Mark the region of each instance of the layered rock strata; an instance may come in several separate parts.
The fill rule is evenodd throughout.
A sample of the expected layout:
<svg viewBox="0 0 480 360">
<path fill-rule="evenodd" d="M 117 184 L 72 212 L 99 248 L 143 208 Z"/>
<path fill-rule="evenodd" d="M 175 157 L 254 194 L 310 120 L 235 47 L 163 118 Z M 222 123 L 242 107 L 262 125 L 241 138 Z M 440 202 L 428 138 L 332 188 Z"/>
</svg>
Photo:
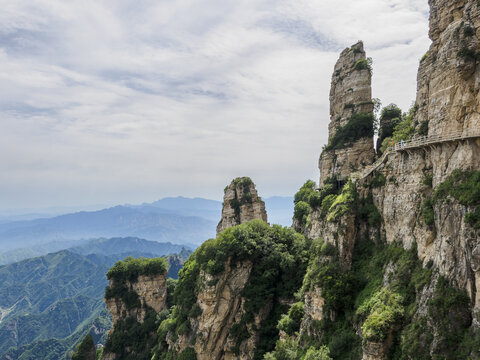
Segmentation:
<svg viewBox="0 0 480 360">
<path fill-rule="evenodd" d="M 235 226 L 255 219 L 259 219 L 267 222 L 267 215 L 264 202 L 258 195 L 255 185 L 250 178 L 246 177 L 234 179 L 229 186 L 225 188 L 221 220 L 217 226 L 217 235 L 227 228 Z"/>
</svg>

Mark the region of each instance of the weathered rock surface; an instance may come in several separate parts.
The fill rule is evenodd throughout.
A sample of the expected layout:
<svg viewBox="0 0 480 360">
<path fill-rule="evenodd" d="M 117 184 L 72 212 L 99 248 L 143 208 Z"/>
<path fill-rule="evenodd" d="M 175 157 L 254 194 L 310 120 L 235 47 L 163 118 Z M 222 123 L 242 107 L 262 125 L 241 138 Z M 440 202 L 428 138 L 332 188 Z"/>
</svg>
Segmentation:
<svg viewBox="0 0 480 360">
<path fill-rule="evenodd" d="M 324 297 L 323 299 L 320 287 L 316 287 L 311 291 L 307 291 L 304 296 L 304 317 L 300 326 L 300 338 L 305 334 L 310 337 L 315 338 L 317 335 L 312 321 L 321 321 L 325 317 L 323 308 L 325 303 Z"/>
<path fill-rule="evenodd" d="M 167 293 L 166 274 L 160 274 L 151 276 L 139 275 L 136 281 L 125 281 L 125 288 L 136 293 L 140 302 L 140 306 L 129 309 L 126 303 L 121 298 L 115 298 L 105 299 L 107 309 L 112 315 L 112 327 L 109 336 L 113 332 L 118 321 L 133 317 L 138 323 L 143 323 L 148 312 L 151 309 L 157 313 L 165 309 L 167 305 L 166 303 Z M 119 357 L 117 354 L 109 352 L 103 352 L 102 360 L 114 360 Z M 111 279 L 108 284 L 111 288 L 115 287 L 115 280 Z"/>
<path fill-rule="evenodd" d="M 453 199 L 443 203 L 437 203 L 434 208 L 434 225 L 428 227 L 422 219 L 422 203 L 455 170 L 480 170 L 480 139 L 473 139 L 439 144 L 390 155 L 383 167 L 378 170 L 386 178 L 386 184 L 372 189 L 374 203 L 383 218 L 379 234 L 389 243 L 398 242 L 407 250 L 416 242 L 419 256 L 425 264 L 429 263 L 455 287 L 466 290 L 472 300 L 472 316 L 480 309 L 480 233 L 465 222 L 466 207 L 459 204 Z M 429 52 L 422 60 L 419 68 L 416 107 L 413 124 L 417 132 L 422 125 L 428 124 L 428 135 L 446 135 L 453 132 L 465 133 L 480 128 L 480 4 L 477 0 L 430 0 L 430 35 L 432 42 Z M 328 223 L 319 210 L 314 210 L 311 214 L 310 237 L 320 237 L 337 246 L 342 257 L 346 259 L 362 229 L 354 214 L 349 218 L 344 216 L 335 224 Z M 341 178 L 349 176 L 354 166 L 344 166 L 350 162 L 360 168 L 372 158 L 365 157 L 369 148 L 365 138 L 365 143 L 339 150 L 323 152 L 319 164 L 321 173 L 320 186 L 324 185 L 325 179 L 333 173 Z M 346 77 L 341 75 L 336 83 L 336 74 L 341 74 L 337 68 L 354 61 L 355 56 L 346 49 L 340 58 L 332 83 L 330 137 L 348 116 L 344 116 L 343 104 L 356 103 L 349 96 L 350 90 L 340 82 L 351 81 Z M 381 343 L 363 342 L 363 359 L 374 360 L 387 359 L 390 344 L 389 339 Z M 322 302 L 321 291 L 305 294 L 305 319 L 317 317 L 321 313 L 309 304 Z M 429 293 L 422 294 L 423 304 L 419 303 L 419 313 L 425 313 L 426 304 L 433 295 L 433 288 L 428 288 Z M 370 179 L 363 179 L 357 186 L 358 196 L 365 196 L 369 190 L 361 186 Z M 366 96 L 367 75 L 365 75 L 359 95 Z M 432 187 L 425 182 L 427 176 L 432 177 Z M 302 324 L 302 329 L 306 329 L 308 324 Z M 356 108 L 348 106 L 348 111 Z M 337 118 L 340 125 L 334 124 Z"/>
<path fill-rule="evenodd" d="M 408 249 L 415 241 L 418 246 L 419 257 L 426 262 L 432 260 L 436 268 L 455 285 L 467 291 L 475 302 L 475 308 L 480 308 L 480 299 L 476 290 L 480 284 L 479 261 L 475 255 L 480 244 L 479 233 L 464 223 L 466 209 L 453 201 L 435 207 L 435 227 L 427 227 L 419 221 L 422 202 L 430 190 L 422 182 L 427 174 L 433 177 L 433 189 L 457 169 L 465 170 L 480 169 L 480 139 L 441 144 L 432 147 L 392 156 L 383 171 L 389 181 L 385 187 L 374 192 L 374 199 L 383 216 L 386 240 L 390 242 L 399 241 Z M 480 129 L 480 76 L 479 57 L 471 54 L 480 54 L 480 4 L 473 0 L 431 0 L 430 33 L 432 44 L 427 55 L 420 65 L 418 76 L 416 123 L 428 122 L 428 135 L 443 135 L 456 131 L 467 133 L 471 129 Z"/>
<path fill-rule="evenodd" d="M 355 244 L 355 240 L 357 236 L 357 229 L 355 219 L 355 214 L 349 212 L 340 217 L 336 222 L 329 222 L 320 210 L 316 209 L 311 214 L 311 228 L 306 230 L 306 235 L 310 238 L 321 238 L 335 246 L 338 249 L 341 261 L 345 268 L 349 269 L 351 264 L 353 249 Z"/>
<path fill-rule="evenodd" d="M 336 64 L 332 78 L 330 97 L 329 142 L 340 127 L 344 127 L 348 122 L 353 114 L 362 113 L 373 113 L 374 107 L 371 94 L 371 71 L 363 66 L 358 66 L 360 62 L 365 65 L 367 60 L 362 41 L 344 50 Z M 332 176 L 343 179 L 347 178 L 352 169 L 358 169 L 373 162 L 374 157 L 373 138 L 373 133 L 371 137 L 361 138 L 344 148 L 323 151 L 319 159 L 320 179 L 320 186 L 324 185 L 326 179 Z"/>
<path fill-rule="evenodd" d="M 126 305 L 121 299 L 115 298 L 107 299 L 106 304 L 107 310 L 112 314 L 113 322 L 112 328 L 119 319 L 124 319 L 127 317 L 135 318 L 140 323 L 144 323 L 146 312 L 148 307 L 152 308 L 157 313 L 165 309 L 166 305 L 167 290 L 166 283 L 166 276 L 164 275 L 146 276 L 142 275 L 134 282 L 127 281 L 126 286 L 129 290 L 134 291 L 138 295 L 141 305 L 139 308 L 128 309 Z M 110 287 L 114 286 L 114 280 L 110 280 Z"/>
<path fill-rule="evenodd" d="M 417 122 L 428 121 L 429 129 L 429 134 L 440 134 L 480 126 L 480 71 L 479 66 L 480 42 L 480 4 L 474 0 L 430 0 L 430 36 L 432 43 L 427 55 L 421 63 L 418 74 L 417 95 L 416 102 L 419 108 L 417 116 Z"/>
<path fill-rule="evenodd" d="M 202 291 L 198 294 L 197 304 L 203 312 L 198 318 L 190 320 L 192 332 L 187 335 L 181 335 L 174 341 L 167 339 L 170 348 L 180 353 L 192 344 L 192 339 L 196 339 L 194 349 L 198 360 L 230 360 L 237 359 L 248 360 L 253 359 L 254 351 L 258 338 L 251 324 L 248 331 L 253 335 L 241 343 L 237 355 L 233 350 L 236 345 L 230 335 L 230 330 L 234 324 L 239 322 L 244 312 L 243 308 L 245 299 L 240 295 L 248 280 L 253 266 L 249 261 L 232 265 L 227 261 L 224 271 L 217 277 L 204 272 L 200 274 L 203 282 Z M 258 328 L 270 311 L 270 307 L 266 304 L 265 308 L 257 314 L 254 314 L 254 325 Z"/>
<path fill-rule="evenodd" d="M 259 219 L 267 222 L 267 214 L 265 208 L 265 204 L 262 199 L 258 196 L 255 186 L 251 179 L 246 177 L 234 179 L 229 186 L 225 188 L 222 212 L 222 216 L 217 228 L 217 235 L 227 228 L 235 226 L 255 219 Z"/>
</svg>

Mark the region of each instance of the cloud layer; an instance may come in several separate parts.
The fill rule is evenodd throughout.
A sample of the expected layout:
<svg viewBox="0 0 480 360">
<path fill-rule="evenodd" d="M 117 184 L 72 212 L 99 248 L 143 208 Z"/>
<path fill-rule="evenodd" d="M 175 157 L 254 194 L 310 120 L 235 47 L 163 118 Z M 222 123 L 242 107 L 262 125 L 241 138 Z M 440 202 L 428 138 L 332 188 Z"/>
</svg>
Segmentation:
<svg viewBox="0 0 480 360">
<path fill-rule="evenodd" d="M 328 95 L 332 70 L 339 52 L 359 39 L 364 41 L 368 55 L 374 58 L 374 95 L 385 104 L 395 102 L 405 109 L 415 97 L 415 82 L 418 60 L 429 46 L 427 31 L 428 1 L 400 0 L 321 1 L 317 0 L 180 0 L 176 1 L 76 0 L 19 0 L 3 3 L 0 15 L 0 185 L 1 211 L 18 208 L 38 208 L 57 205 L 78 205 L 151 201 L 164 196 L 177 195 L 221 198 L 223 187 L 235 176 L 251 175 L 262 195 L 291 194 L 308 178 L 318 178 L 316 164 L 321 148 L 327 139 Z"/>
</svg>

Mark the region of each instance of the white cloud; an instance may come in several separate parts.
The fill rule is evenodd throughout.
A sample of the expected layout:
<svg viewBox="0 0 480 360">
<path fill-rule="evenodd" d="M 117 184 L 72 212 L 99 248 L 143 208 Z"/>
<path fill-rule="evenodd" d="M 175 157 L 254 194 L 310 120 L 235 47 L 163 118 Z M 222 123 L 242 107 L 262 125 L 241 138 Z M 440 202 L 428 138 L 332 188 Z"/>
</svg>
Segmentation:
<svg viewBox="0 0 480 360">
<path fill-rule="evenodd" d="M 318 178 L 317 161 L 320 150 L 327 138 L 328 98 L 331 74 L 340 50 L 360 39 L 364 40 L 367 52 L 374 60 L 374 96 L 406 108 L 415 97 L 415 82 L 418 60 L 428 47 L 427 28 L 427 2 L 393 0 L 326 1 L 312 0 L 235 0 L 123 1 L 116 0 L 104 1 L 19 0 L 14 2 L 3 2 L 0 17 L 0 126 L 0 186 L 1 209 L 99 203 L 142 202 L 169 195 L 221 197 L 223 188 L 234 176 L 249 175 L 257 182 L 261 195 L 293 194 L 306 178 Z"/>
</svg>

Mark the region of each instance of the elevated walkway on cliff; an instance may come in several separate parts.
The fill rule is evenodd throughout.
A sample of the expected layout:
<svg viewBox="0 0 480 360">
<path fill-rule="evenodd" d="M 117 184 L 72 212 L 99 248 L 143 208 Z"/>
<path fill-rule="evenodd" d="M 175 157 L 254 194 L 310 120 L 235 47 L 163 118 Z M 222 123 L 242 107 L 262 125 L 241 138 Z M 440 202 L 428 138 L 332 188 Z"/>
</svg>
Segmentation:
<svg viewBox="0 0 480 360">
<path fill-rule="evenodd" d="M 406 141 L 396 144 L 392 147 L 389 147 L 377 161 L 360 171 L 351 174 L 350 176 L 353 181 L 361 180 L 367 177 L 384 164 L 390 155 L 397 152 L 408 152 L 419 148 L 432 147 L 442 143 L 453 142 L 477 138 L 480 138 L 480 128 L 469 128 L 449 133 L 427 136 L 418 136 Z"/>
</svg>

